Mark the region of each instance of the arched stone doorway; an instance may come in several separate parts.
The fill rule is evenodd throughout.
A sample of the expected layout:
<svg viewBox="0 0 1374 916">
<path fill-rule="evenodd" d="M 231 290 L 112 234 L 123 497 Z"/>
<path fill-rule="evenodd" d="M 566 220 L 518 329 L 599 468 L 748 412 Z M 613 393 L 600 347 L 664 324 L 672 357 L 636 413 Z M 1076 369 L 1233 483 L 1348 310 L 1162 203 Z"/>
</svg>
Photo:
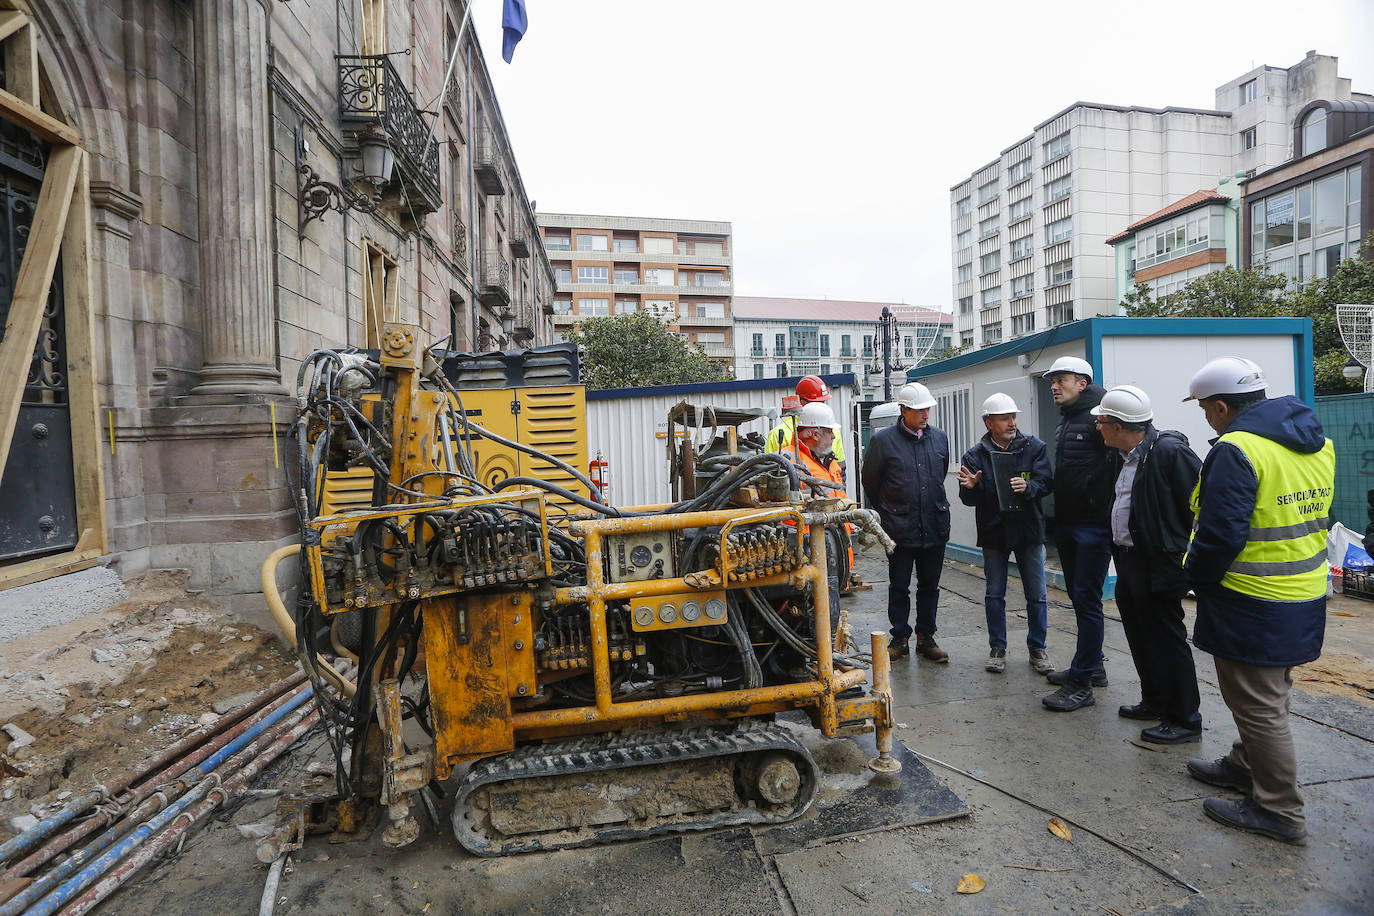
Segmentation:
<svg viewBox="0 0 1374 916">
<path fill-rule="evenodd" d="M 4 318 L 0 347 L 0 555 L 0 588 L 91 564 L 107 551 L 90 268 L 90 156 L 53 91 L 53 77 L 40 53 L 40 28 L 27 5 L 9 0 L 0 9 L 0 227 L 0 317 Z"/>
</svg>

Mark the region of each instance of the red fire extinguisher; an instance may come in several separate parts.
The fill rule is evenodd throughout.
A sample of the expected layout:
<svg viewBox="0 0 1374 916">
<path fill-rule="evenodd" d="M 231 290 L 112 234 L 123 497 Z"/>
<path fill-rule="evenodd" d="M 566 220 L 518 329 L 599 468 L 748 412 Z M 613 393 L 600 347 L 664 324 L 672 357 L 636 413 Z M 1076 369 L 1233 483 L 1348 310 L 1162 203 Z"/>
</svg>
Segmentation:
<svg viewBox="0 0 1374 916">
<path fill-rule="evenodd" d="M 604 459 L 599 449 L 595 459 L 589 462 L 589 477 L 601 493 L 601 500 L 603 504 L 609 505 L 609 489 L 610 483 L 609 462 Z"/>
</svg>

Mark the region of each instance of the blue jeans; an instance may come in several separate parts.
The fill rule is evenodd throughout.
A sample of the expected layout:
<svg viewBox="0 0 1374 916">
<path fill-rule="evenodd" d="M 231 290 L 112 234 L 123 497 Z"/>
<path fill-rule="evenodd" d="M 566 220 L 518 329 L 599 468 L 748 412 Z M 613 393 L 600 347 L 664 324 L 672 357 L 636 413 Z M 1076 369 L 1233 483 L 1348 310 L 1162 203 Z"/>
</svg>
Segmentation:
<svg viewBox="0 0 1374 916">
<path fill-rule="evenodd" d="M 1106 527 L 1068 526 L 1056 532 L 1056 542 L 1069 596 L 1075 611 L 1077 623 L 1077 648 L 1068 672 L 1071 679 L 1087 682 L 1093 672 L 1101 666 L 1104 631 L 1102 596 L 1111 555 L 1112 542 L 1110 529 Z"/>
<path fill-rule="evenodd" d="M 1047 623 L 1047 598 L 1044 565 L 1045 553 L 1043 543 L 1022 545 L 1011 549 L 983 548 L 984 566 L 986 578 L 985 597 L 985 610 L 990 648 L 1006 650 L 1007 644 L 1005 606 L 1009 559 L 1014 554 L 1018 566 L 1027 607 L 1028 628 L 1027 647 L 1032 650 L 1046 649 Z"/>
<path fill-rule="evenodd" d="M 939 584 L 945 552 L 945 543 L 932 547 L 918 547 L 896 546 L 889 558 L 888 613 L 892 636 L 899 639 L 908 637 L 914 632 L 909 622 L 911 607 L 910 584 L 914 567 L 917 579 L 917 619 L 915 629 L 916 634 L 933 635 L 936 631 L 936 615 L 939 593 Z"/>
</svg>

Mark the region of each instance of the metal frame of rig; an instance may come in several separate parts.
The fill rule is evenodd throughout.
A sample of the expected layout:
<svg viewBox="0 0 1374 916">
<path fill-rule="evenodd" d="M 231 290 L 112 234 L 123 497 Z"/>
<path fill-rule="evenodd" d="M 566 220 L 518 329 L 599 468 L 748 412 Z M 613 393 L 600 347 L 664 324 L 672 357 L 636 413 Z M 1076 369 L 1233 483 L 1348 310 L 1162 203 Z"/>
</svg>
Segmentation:
<svg viewBox="0 0 1374 916">
<path fill-rule="evenodd" d="M 414 325 L 386 324 L 379 354 L 318 350 L 300 367 L 298 414 L 289 437 L 293 494 L 301 522 L 303 587 L 292 616 L 298 646 L 336 752 L 338 796 L 312 824 L 359 833 L 385 810 L 387 845 L 404 846 L 420 835 L 412 802 L 427 790 L 453 796 L 452 822 L 459 842 L 479 856 L 548 849 L 725 825 L 783 822 L 804 814 L 814 798 L 819 770 L 795 729 L 775 720 L 778 714 L 800 709 L 825 737 L 875 730 L 878 770 L 895 771 L 886 633 L 872 633 L 869 658 L 848 647 L 847 624 L 833 624 L 836 555 L 847 547 L 846 525 L 889 545 L 871 512 L 848 506 L 785 457 L 744 446 L 737 430 L 711 412 L 711 426 L 727 426 L 713 453 L 694 461 L 681 491 L 696 494 L 671 505 L 617 508 L 603 504 L 593 482 L 558 458 L 477 424 Z M 525 475 L 480 481 L 476 449 L 509 451 Z M 353 655 L 355 667 L 341 675 L 325 658 Z M 271 567 L 263 569 L 270 601 L 277 602 Z M 297 816 L 298 842 L 309 825 Z"/>
</svg>

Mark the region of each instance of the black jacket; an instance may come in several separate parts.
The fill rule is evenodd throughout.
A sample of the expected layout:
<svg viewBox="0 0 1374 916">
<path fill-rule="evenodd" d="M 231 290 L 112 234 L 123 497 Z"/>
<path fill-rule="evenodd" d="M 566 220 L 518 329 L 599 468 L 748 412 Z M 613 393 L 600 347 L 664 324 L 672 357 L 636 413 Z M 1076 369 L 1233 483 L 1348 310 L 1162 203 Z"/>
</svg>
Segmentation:
<svg viewBox="0 0 1374 916">
<path fill-rule="evenodd" d="M 961 502 L 975 508 L 978 547 L 1007 550 L 1025 545 L 1042 543 L 1044 539 L 1044 520 L 1039 501 L 1050 492 L 1053 481 L 1046 444 L 1034 436 L 1028 437 L 1018 432 L 1006 449 L 999 448 L 988 433 L 962 456 L 960 465 L 972 473 L 982 472 L 982 476 L 972 488 L 958 487 Z M 992 473 L 992 452 L 1008 452 L 1014 457 L 1013 472 L 1027 480 L 1027 488 L 1020 498 L 1021 508 L 1013 511 L 1002 511 Z"/>
<path fill-rule="evenodd" d="M 878 431 L 873 437 L 863 458 L 861 480 L 865 493 L 879 514 L 882 526 L 898 545 L 908 547 L 934 547 L 948 542 L 950 527 L 949 504 L 944 487 L 949 465 L 949 446 L 945 431 L 928 425 L 920 438 L 907 431 L 900 420 L 896 424 Z"/>
<path fill-rule="evenodd" d="M 1107 462 L 1107 448 L 1090 412 L 1101 400 L 1106 390 L 1101 386 L 1091 382 L 1071 405 L 1061 406 L 1061 419 L 1056 431 L 1056 450 L 1054 468 L 1054 512 L 1057 526 L 1077 526 L 1109 527 L 1114 480 Z"/>
<path fill-rule="evenodd" d="M 1182 558 L 1187 549 L 1193 522 L 1191 495 L 1197 482 L 1201 461 L 1191 447 L 1185 434 L 1174 430 L 1158 430 L 1151 424 L 1142 443 L 1144 453 L 1139 461 L 1131 489 L 1131 512 L 1128 525 L 1134 547 L 1143 553 L 1150 576 L 1150 591 L 1182 597 L 1188 591 L 1182 569 Z M 1124 460 L 1119 450 L 1110 448 L 1108 458 L 1113 482 L 1119 476 Z"/>
</svg>

